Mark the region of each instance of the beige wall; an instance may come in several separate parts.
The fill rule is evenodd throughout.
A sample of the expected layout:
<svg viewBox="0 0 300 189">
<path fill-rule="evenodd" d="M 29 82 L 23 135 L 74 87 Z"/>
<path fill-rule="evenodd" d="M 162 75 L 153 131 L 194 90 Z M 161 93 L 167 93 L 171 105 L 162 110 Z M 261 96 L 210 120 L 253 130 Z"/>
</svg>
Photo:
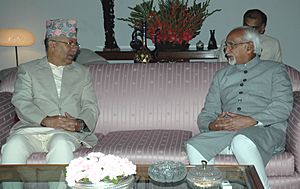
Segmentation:
<svg viewBox="0 0 300 189">
<path fill-rule="evenodd" d="M 22 63 L 44 56 L 43 40 L 45 31 L 45 20 L 52 18 L 74 18 L 78 20 L 79 32 L 79 41 L 82 47 L 89 48 L 93 50 L 101 50 L 104 45 L 104 36 L 101 0 L 7 0 L 0 0 L 0 28 L 9 27 L 23 27 L 32 31 L 37 39 L 36 43 L 30 47 L 19 47 L 19 62 Z M 242 15 L 247 9 L 254 8 L 258 8 L 264 11 L 268 16 L 268 23 L 266 33 L 279 39 L 281 43 L 283 54 L 283 59 L 285 63 L 294 67 L 300 71 L 300 53 L 298 49 L 300 42 L 299 33 L 300 35 L 300 9 L 300 0 L 211 0 L 210 10 L 221 7 L 222 11 L 213 15 L 206 20 L 199 36 L 191 41 L 192 48 L 200 38 L 206 45 L 209 40 L 209 29 L 216 29 L 216 41 L 220 42 L 232 28 L 242 24 Z M 115 25 L 116 38 L 119 46 L 122 48 L 128 48 L 132 30 L 126 23 L 116 20 Z M 15 56 L 13 47 L 0 47 L 0 70 L 15 66 Z M 129 14 L 128 6 L 133 6 L 137 3 L 143 0 L 115 0 L 115 13 L 116 17 L 127 17 Z M 194 1 L 190 0 L 190 4 Z"/>
</svg>

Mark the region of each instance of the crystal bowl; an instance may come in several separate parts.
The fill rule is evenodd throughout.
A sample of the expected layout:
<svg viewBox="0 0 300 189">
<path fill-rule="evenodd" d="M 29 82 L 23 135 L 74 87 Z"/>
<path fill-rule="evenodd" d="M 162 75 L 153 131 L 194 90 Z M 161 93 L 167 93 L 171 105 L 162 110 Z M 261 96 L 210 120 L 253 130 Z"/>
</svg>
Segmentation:
<svg viewBox="0 0 300 189">
<path fill-rule="evenodd" d="M 223 176 L 221 171 L 217 168 L 213 166 L 207 166 L 207 162 L 204 162 L 202 166 L 201 165 L 190 169 L 187 175 L 187 182 L 191 189 L 218 189 L 221 187 L 221 183 L 223 179 Z"/>
<path fill-rule="evenodd" d="M 160 161 L 155 163 L 149 166 L 148 173 L 151 179 L 157 182 L 169 183 L 174 182 L 178 182 L 182 180 L 186 177 L 187 171 L 187 170 L 184 164 L 180 162 L 172 161 L 169 160 L 165 161 Z"/>
</svg>

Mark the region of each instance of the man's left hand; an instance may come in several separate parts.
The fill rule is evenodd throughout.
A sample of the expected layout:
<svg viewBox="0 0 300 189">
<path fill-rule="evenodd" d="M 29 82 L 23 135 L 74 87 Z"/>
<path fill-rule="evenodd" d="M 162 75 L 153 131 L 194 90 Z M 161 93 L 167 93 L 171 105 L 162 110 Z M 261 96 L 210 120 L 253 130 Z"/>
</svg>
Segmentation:
<svg viewBox="0 0 300 189">
<path fill-rule="evenodd" d="M 74 122 L 75 120 L 76 124 L 74 126 L 74 123 L 70 129 L 69 127 L 69 130 L 74 132 L 75 131 L 79 131 L 80 129 L 80 125 L 78 121 L 77 121 L 75 117 L 71 116 L 69 113 L 65 112 L 65 117 L 69 119 L 70 121 Z"/>
</svg>

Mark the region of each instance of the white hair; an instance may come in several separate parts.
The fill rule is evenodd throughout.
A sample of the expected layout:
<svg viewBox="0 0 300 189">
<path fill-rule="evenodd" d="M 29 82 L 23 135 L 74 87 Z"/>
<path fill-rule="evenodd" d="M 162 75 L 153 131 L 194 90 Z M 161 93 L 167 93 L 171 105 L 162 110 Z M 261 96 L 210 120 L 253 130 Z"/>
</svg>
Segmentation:
<svg viewBox="0 0 300 189">
<path fill-rule="evenodd" d="M 244 31 L 244 35 L 242 37 L 244 41 L 252 41 L 253 43 L 254 49 L 254 53 L 257 55 L 261 55 L 262 49 L 260 39 L 260 35 L 254 28 L 247 26 L 241 26 L 243 27 L 239 27 L 235 29 L 240 29 Z"/>
</svg>

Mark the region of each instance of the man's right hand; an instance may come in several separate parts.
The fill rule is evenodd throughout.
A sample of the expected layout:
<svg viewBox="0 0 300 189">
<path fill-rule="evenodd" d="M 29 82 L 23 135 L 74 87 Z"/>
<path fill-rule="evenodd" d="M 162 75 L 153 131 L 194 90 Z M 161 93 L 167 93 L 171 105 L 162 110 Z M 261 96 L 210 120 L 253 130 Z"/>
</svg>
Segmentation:
<svg viewBox="0 0 300 189">
<path fill-rule="evenodd" d="M 217 131 L 224 130 L 224 127 L 232 122 L 230 120 L 226 118 L 226 112 L 224 112 L 220 114 L 213 122 L 209 123 L 209 130 L 213 131 Z"/>
</svg>

